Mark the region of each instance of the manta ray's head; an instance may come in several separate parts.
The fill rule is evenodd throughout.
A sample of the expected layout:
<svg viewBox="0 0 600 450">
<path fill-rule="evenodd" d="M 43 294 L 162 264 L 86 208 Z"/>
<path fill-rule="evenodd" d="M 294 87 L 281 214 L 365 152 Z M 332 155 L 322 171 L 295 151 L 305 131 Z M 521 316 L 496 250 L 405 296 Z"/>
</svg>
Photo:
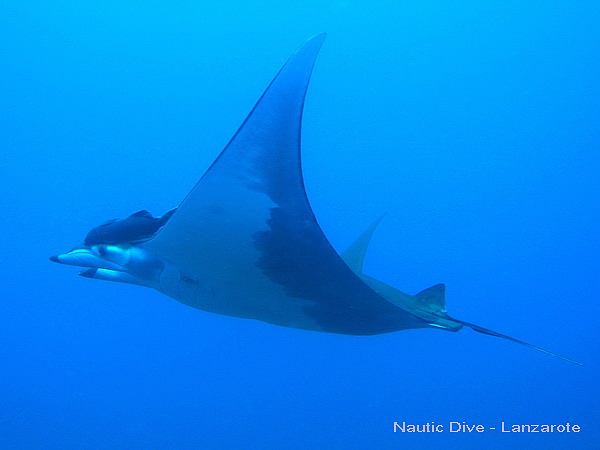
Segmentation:
<svg viewBox="0 0 600 450">
<path fill-rule="evenodd" d="M 164 268 L 164 262 L 156 258 L 140 247 L 129 245 L 109 245 L 101 244 L 87 247 L 76 248 L 66 253 L 50 257 L 51 261 L 63 264 L 88 268 L 79 273 L 81 276 L 143 285 L 154 288 Z"/>
<path fill-rule="evenodd" d="M 192 304 L 199 298 L 212 299 L 214 292 L 200 281 L 197 277 L 184 273 L 171 263 L 159 257 L 139 245 L 126 244 L 122 245 L 113 245 L 101 244 L 90 246 L 80 246 L 66 253 L 50 257 L 51 261 L 63 264 L 86 268 L 78 274 L 83 277 L 139 285 L 155 289 L 167 295 L 177 298 L 184 303 Z"/>
<path fill-rule="evenodd" d="M 154 237 L 174 213 L 174 209 L 155 219 L 147 210 L 141 210 L 123 219 L 113 219 L 91 229 L 87 234 L 83 243 L 66 253 L 50 257 L 51 261 L 63 264 L 88 268 L 79 274 L 86 277 L 138 284 L 151 287 L 156 287 L 156 283 L 166 264 L 138 245 Z"/>
</svg>

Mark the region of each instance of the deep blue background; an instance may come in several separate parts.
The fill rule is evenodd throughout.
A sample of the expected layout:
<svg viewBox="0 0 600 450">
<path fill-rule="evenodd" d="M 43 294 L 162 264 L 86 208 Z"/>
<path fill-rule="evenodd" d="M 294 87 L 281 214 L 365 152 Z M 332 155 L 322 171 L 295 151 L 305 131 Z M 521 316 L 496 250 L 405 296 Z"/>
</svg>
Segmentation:
<svg viewBox="0 0 600 450">
<path fill-rule="evenodd" d="M 600 5 L 594 1 L 437 2 L 313 0 L 300 2 L 14 1 L 0 3 L 0 146 L 1 206 L 0 448 L 307 448 L 523 448 L 595 448 L 600 430 L 598 406 L 599 221 Z M 449 313 L 585 362 L 582 368 L 511 343 L 465 330 L 456 334 L 422 329 L 368 338 L 312 333 L 200 312 L 147 289 L 79 278 L 75 269 L 50 263 L 46 257 L 70 249 L 95 224 L 145 208 L 158 215 L 178 204 L 223 147 L 286 58 L 312 33 L 330 32 L 316 66 L 305 110 L 303 145 L 305 181 L 317 217 L 334 246 L 341 251 L 381 212 L 389 212 L 374 239 L 365 271 L 411 294 L 439 282 L 447 283 Z M 393 421 L 446 423 L 451 420 L 495 426 L 501 423 L 577 423 L 583 432 L 569 435 L 460 434 L 410 435 L 391 432 Z"/>
</svg>

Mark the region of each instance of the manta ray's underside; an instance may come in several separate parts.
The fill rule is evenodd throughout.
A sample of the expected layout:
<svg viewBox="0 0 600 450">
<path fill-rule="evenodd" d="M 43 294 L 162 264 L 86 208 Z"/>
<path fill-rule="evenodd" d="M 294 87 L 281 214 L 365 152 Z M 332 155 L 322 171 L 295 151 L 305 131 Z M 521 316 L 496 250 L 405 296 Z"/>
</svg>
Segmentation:
<svg viewBox="0 0 600 450">
<path fill-rule="evenodd" d="M 455 331 L 466 325 L 480 332 L 506 338 L 556 356 L 560 356 L 481 327 L 451 318 L 446 313 L 443 285 L 436 285 L 414 296 L 406 294 L 362 273 L 362 260 L 376 223 L 341 257 L 333 248 L 317 223 L 304 189 L 300 158 L 300 139 L 303 105 L 312 69 L 325 35 L 319 34 L 310 39 L 285 64 L 226 147 L 175 211 L 155 220 L 144 210 L 121 222 L 109 222 L 90 233 L 95 237 L 67 253 L 50 258 L 59 263 L 88 267 L 79 274 L 86 277 L 137 284 L 153 288 L 189 306 L 219 314 L 259 320 L 282 326 L 325 332 L 354 335 L 372 335 L 402 330 L 432 327 Z M 147 228 L 139 233 L 142 239 L 134 239 L 139 222 Z M 107 235 L 132 236 L 123 242 Z"/>
</svg>

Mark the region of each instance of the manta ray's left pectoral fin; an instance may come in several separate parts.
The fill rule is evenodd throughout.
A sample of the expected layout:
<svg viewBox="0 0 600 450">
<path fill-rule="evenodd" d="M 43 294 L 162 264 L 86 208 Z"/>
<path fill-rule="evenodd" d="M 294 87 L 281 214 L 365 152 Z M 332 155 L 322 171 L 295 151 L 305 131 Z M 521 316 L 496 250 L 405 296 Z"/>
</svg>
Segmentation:
<svg viewBox="0 0 600 450">
<path fill-rule="evenodd" d="M 343 260 L 355 274 L 360 275 L 363 273 L 363 267 L 365 256 L 373 235 L 379 224 L 387 213 L 384 213 L 373 222 L 353 243 L 349 246 L 347 250 L 340 255 Z"/>
</svg>

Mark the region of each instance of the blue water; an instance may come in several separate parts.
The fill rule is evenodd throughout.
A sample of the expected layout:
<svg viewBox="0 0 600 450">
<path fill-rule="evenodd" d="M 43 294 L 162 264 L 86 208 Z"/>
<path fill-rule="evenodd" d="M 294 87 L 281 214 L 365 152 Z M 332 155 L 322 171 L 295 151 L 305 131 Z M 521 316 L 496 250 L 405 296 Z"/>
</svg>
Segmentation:
<svg viewBox="0 0 600 450">
<path fill-rule="evenodd" d="M 328 0 L 299 2 L 17 1 L 0 3 L 0 160 L 1 206 L 0 448 L 48 449 L 123 448 L 293 448 L 356 449 L 433 448 L 598 448 L 599 240 L 600 3 L 591 1 L 423 2 Z M 457 334 L 433 330 L 416 330 L 372 337 L 354 337 L 307 332 L 196 311 L 152 290 L 76 277 L 77 269 L 50 263 L 46 257 L 70 249 L 96 224 L 145 208 L 158 215 L 177 205 L 224 146 L 287 57 L 308 37 L 321 30 L 330 33 L 318 59 L 306 104 L 303 134 L 303 162 L 307 191 L 320 224 L 335 247 L 341 252 L 374 218 L 387 211 L 367 257 L 365 271 L 411 294 L 444 281 L 450 314 L 583 361 L 584 368 L 506 341 L 464 330 Z M 580 433 L 449 433 L 450 420 L 498 428 L 502 424 L 579 424 Z M 393 432 L 393 422 L 445 424 L 446 432 L 410 434 Z"/>
</svg>

